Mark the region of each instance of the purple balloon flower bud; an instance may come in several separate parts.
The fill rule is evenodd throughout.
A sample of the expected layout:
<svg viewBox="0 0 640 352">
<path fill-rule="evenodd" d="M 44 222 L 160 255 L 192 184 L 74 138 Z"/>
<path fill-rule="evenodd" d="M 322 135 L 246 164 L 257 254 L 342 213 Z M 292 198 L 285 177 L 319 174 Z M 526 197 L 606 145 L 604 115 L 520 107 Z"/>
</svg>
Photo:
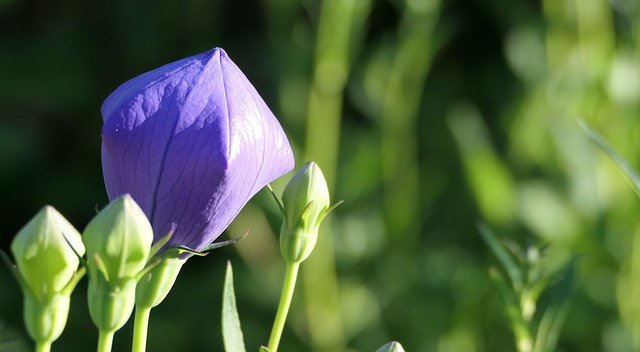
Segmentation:
<svg viewBox="0 0 640 352">
<path fill-rule="evenodd" d="M 165 248 L 180 245 L 199 250 L 213 242 L 230 223 L 253 195 L 270 182 L 291 170 L 294 165 L 293 153 L 283 130 L 278 121 L 246 77 L 221 48 L 215 49 L 177 61 L 141 75 L 123 84 L 105 100 L 101 110 L 104 122 L 102 133 L 102 157 L 103 171 L 108 197 L 112 200 L 128 192 L 141 207 L 152 224 L 156 242 L 173 229 L 174 233 Z"/>
</svg>

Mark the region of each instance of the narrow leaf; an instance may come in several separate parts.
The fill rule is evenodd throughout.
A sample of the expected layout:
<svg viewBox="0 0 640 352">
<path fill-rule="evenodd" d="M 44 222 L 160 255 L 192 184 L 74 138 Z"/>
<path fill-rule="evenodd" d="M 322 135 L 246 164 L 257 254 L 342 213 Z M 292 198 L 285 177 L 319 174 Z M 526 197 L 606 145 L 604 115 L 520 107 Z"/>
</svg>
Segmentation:
<svg viewBox="0 0 640 352">
<path fill-rule="evenodd" d="M 487 244 L 502 266 L 509 278 L 513 286 L 517 291 L 523 286 L 522 275 L 520 269 L 513 259 L 511 255 L 506 251 L 504 247 L 490 230 L 484 223 L 478 223 L 477 227 L 481 235 Z"/>
<path fill-rule="evenodd" d="M 638 196 L 640 196 L 640 176 L 627 161 L 614 150 L 598 133 L 594 131 L 582 120 L 578 120 L 578 122 L 582 128 L 587 134 L 600 148 L 604 152 L 610 157 L 622 172 L 635 191 Z"/>
<path fill-rule="evenodd" d="M 572 260 L 565 269 L 563 277 L 548 291 L 549 299 L 545 306 L 542 309 L 543 312 L 539 323 L 535 341 L 534 352 L 546 352 L 555 351 L 558 338 L 560 332 L 568 314 L 569 308 L 568 297 L 570 293 L 573 281 L 574 261 Z"/>
<path fill-rule="evenodd" d="M 233 274 L 231 265 L 228 261 L 223 292 L 222 319 L 222 323 L 223 341 L 226 352 L 244 352 L 246 351 L 243 339 L 243 335 L 237 310 L 233 280 Z"/>
<path fill-rule="evenodd" d="M 496 288 L 506 315 L 509 320 L 517 345 L 531 345 L 531 333 L 529 327 L 522 314 L 516 293 L 512 291 L 502 274 L 494 268 L 490 268 L 489 276 Z"/>
</svg>

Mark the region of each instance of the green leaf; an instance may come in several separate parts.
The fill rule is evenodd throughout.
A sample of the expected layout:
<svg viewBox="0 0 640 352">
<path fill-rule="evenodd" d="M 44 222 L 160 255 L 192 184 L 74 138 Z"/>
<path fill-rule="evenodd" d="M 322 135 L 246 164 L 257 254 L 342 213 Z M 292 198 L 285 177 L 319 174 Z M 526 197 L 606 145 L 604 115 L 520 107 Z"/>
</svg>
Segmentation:
<svg viewBox="0 0 640 352">
<path fill-rule="evenodd" d="M 603 151 L 609 156 L 623 173 L 625 177 L 634 189 L 637 195 L 640 196 L 640 176 L 627 161 L 614 150 L 598 133 L 594 131 L 582 120 L 578 120 L 578 123 L 587 134 L 598 146 Z"/>
<path fill-rule="evenodd" d="M 480 233 L 483 238 L 504 269 L 510 280 L 512 285 L 516 290 L 520 290 L 523 284 L 522 274 L 519 267 L 508 252 L 491 231 L 484 223 L 479 223 L 477 226 Z"/>
<path fill-rule="evenodd" d="M 531 341 L 531 335 L 529 325 L 525 320 L 520 309 L 518 298 L 516 294 L 507 283 L 506 280 L 500 272 L 494 268 L 490 268 L 489 276 L 496 288 L 506 315 L 508 319 L 518 346 L 525 345 L 530 345 Z M 519 347 L 518 350 L 522 350 Z"/>
<path fill-rule="evenodd" d="M 222 319 L 222 327 L 224 347 L 226 352 L 246 352 L 239 317 L 237 310 L 233 280 L 233 274 L 231 265 L 228 261 L 223 292 Z"/>
<path fill-rule="evenodd" d="M 555 351 L 558 337 L 569 311 L 569 304 L 568 299 L 573 281 L 574 266 L 574 259 L 563 270 L 564 274 L 556 284 L 548 290 L 548 301 L 542 308 L 542 315 L 538 327 L 533 352 L 546 352 Z"/>
</svg>

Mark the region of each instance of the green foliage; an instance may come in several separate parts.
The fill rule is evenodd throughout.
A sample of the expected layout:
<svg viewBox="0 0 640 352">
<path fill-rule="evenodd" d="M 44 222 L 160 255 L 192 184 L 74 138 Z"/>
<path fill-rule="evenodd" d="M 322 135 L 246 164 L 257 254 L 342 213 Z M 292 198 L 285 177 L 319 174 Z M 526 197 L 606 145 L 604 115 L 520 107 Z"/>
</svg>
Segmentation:
<svg viewBox="0 0 640 352">
<path fill-rule="evenodd" d="M 524 250 L 511 243 L 502 243 L 495 236 L 484 224 L 480 224 L 479 229 L 483 238 L 500 263 L 502 270 L 490 268 L 490 277 L 494 283 L 501 298 L 502 304 L 516 339 L 516 349 L 521 352 L 547 352 L 556 351 L 558 337 L 567 317 L 569 305 L 568 299 L 573 281 L 574 261 L 570 260 L 561 270 L 549 270 L 544 253 L 548 248 L 541 250 L 532 246 Z M 507 272 L 507 278 L 500 272 Z"/>
<path fill-rule="evenodd" d="M 633 241 L 629 257 L 625 262 L 618 275 L 618 306 L 624 323 L 628 326 L 633 338 L 633 342 L 636 349 L 640 347 L 640 302 L 636 299 L 637 295 L 640 291 L 640 261 L 638 258 L 640 254 L 640 226 L 635 232 Z M 638 196 L 640 196 L 640 176 L 629 163 L 610 146 L 599 134 L 594 131 L 583 121 L 579 121 L 581 126 L 592 140 L 598 145 L 598 147 L 610 157 L 622 172 Z"/>
<path fill-rule="evenodd" d="M 346 203 L 323 223 L 313 255 L 304 263 L 282 350 L 372 351 L 395 338 L 409 351 L 513 351 L 513 318 L 505 317 L 506 292 L 513 292 L 519 274 L 522 289 L 532 282 L 525 272 L 510 270 L 494 251 L 487 259 L 487 247 L 475 228 L 479 218 L 503 237 L 491 248 L 501 247 L 518 269 L 529 242 L 548 244 L 547 256 L 559 274 L 576 254 L 572 278 L 571 307 L 551 304 L 559 314 L 543 315 L 555 287 L 565 279 L 553 276 L 538 299 L 531 322 L 539 327 L 530 337 L 538 340 L 538 330 L 552 342 L 563 313 L 568 315 L 555 343 L 559 351 L 633 351 L 636 298 L 639 203 L 608 158 L 597 150 L 575 121 L 581 117 L 635 169 L 640 166 L 638 135 L 640 58 L 637 1 L 573 0 L 454 2 L 432 0 L 308 1 L 172 1 L 136 2 L 116 0 L 83 7 L 74 2 L 48 2 L 42 7 L 22 1 L 0 1 L 0 201 L 5 234 L 16 233 L 45 202 L 54 205 L 79 229 L 107 203 L 100 167 L 100 103 L 125 79 L 180 58 L 221 45 L 232 56 L 282 123 L 296 151 L 299 164 L 315 159 L 325 174 L 332 195 Z M 278 297 L 283 271 L 277 237 L 281 219 L 267 192 L 260 193 L 230 226 L 229 234 L 252 233 L 247 239 L 184 266 L 172 292 L 153 313 L 148 344 L 149 351 L 178 351 L 187 346 L 194 352 L 223 350 L 220 320 L 194 318 L 218 316 L 225 261 L 234 260 L 237 305 L 243 313 L 244 338 L 250 350 L 265 342 Z M 75 293 L 68 323 L 55 348 L 63 351 L 96 344 L 95 332 L 87 323 L 86 295 Z M 0 317 L 19 340 L 28 341 L 20 308 L 21 291 L 4 268 L 0 272 Z M 114 351 L 130 349 L 130 330 L 125 327 L 114 342 Z M 522 317 L 522 290 L 510 307 Z M 10 236 L 0 236 L 0 248 L 8 252 Z M 492 276 L 487 275 L 487 261 L 496 261 Z M 280 195 L 285 180 L 272 184 Z"/>
</svg>

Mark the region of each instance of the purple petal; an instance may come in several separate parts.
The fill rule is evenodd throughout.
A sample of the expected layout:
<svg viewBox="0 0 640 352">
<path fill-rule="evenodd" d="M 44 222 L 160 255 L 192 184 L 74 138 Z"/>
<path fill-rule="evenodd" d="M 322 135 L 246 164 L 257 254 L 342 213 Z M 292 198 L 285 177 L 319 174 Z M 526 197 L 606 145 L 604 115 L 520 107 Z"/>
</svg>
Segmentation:
<svg viewBox="0 0 640 352">
<path fill-rule="evenodd" d="M 183 245 L 199 250 L 216 239 L 253 195 L 267 184 L 292 169 L 294 165 L 293 154 L 285 134 L 277 120 L 242 72 L 228 57 L 222 49 L 216 49 L 167 65 L 126 82 L 107 98 L 102 107 L 104 121 L 102 154 L 104 178 L 109 198 L 113 199 L 124 193 L 130 193 L 151 220 L 157 241 L 175 226 L 174 235 L 167 246 Z"/>
</svg>

